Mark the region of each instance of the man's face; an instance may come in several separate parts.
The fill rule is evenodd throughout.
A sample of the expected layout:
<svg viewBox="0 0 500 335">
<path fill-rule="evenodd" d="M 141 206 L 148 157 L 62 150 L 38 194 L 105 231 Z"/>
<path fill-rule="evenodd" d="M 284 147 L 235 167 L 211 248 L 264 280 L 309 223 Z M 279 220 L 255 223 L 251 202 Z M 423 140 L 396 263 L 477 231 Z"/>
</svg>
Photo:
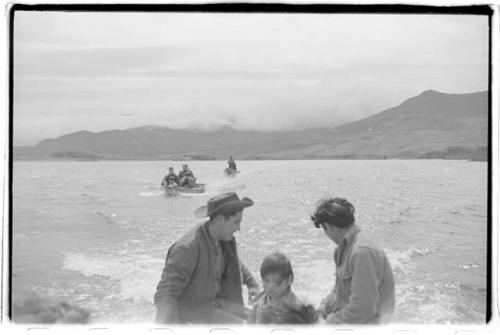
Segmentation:
<svg viewBox="0 0 500 335">
<path fill-rule="evenodd" d="M 187 165 L 184 165 L 183 168 L 184 172 L 185 171 L 188 169 Z"/>
<path fill-rule="evenodd" d="M 240 229 L 240 224 L 242 220 L 242 211 L 239 211 L 234 215 L 226 219 L 222 216 L 223 220 L 222 230 L 221 235 L 222 235 L 222 239 L 226 241 L 230 241 L 234 236 L 234 232 L 239 231 Z"/>
<path fill-rule="evenodd" d="M 270 296 L 272 300 L 278 299 L 284 295 L 291 284 L 292 279 L 291 275 L 289 278 L 282 278 L 281 274 L 277 273 L 271 273 L 262 278 L 263 282 L 263 288 L 266 295 Z"/>
<path fill-rule="evenodd" d="M 334 226 L 329 224 L 323 223 L 322 225 L 325 235 L 336 244 L 338 245 L 340 242 L 343 236 L 342 234 L 342 230 L 337 227 Z"/>
</svg>

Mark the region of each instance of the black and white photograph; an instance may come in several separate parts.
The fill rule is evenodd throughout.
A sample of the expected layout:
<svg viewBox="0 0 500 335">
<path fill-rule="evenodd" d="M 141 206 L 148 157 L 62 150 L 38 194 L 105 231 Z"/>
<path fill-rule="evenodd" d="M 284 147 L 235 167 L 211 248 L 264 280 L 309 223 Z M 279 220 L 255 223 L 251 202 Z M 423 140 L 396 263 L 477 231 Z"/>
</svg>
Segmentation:
<svg viewBox="0 0 500 335">
<path fill-rule="evenodd" d="M 491 280 L 492 225 L 491 221 L 492 97 L 492 7 L 487 6 L 235 4 L 189 5 L 103 4 L 15 5 L 9 9 L 10 46 L 9 234 L 3 239 L 8 242 L 7 322 L 16 325 L 139 325 L 157 327 L 200 325 L 341 327 L 364 325 L 485 325 L 491 320 Z"/>
</svg>

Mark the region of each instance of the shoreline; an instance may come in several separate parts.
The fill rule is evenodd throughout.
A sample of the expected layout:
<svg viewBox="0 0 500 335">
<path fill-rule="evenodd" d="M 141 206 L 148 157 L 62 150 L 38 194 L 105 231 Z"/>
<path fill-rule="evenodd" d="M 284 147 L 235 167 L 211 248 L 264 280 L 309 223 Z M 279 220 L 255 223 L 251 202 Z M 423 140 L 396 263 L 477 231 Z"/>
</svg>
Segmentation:
<svg viewBox="0 0 500 335">
<path fill-rule="evenodd" d="M 392 157 L 388 158 L 380 157 L 351 157 L 347 158 L 317 157 L 310 157 L 294 158 L 290 157 L 282 158 L 262 157 L 260 158 L 241 158 L 237 161 L 314 161 L 337 160 L 396 160 L 428 160 L 432 161 L 437 160 L 463 161 L 474 162 L 488 162 L 488 159 L 480 159 L 464 157 L 434 158 L 410 157 Z M 88 159 L 42 158 L 15 158 L 11 160 L 14 162 L 18 161 L 29 162 L 62 162 L 66 161 L 71 162 L 79 162 L 116 161 L 223 161 L 227 161 L 223 158 L 205 159 L 200 159 L 195 157 L 191 158 L 183 158 L 174 157 L 170 158 L 110 158 Z"/>
</svg>

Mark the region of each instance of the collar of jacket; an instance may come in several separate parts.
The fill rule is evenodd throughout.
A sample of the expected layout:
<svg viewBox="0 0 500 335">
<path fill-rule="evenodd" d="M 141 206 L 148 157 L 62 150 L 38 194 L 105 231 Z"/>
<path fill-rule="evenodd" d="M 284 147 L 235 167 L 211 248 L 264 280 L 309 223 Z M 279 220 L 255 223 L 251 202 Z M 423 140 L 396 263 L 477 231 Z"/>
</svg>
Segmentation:
<svg viewBox="0 0 500 335">
<path fill-rule="evenodd" d="M 296 297 L 292 290 L 290 286 L 289 286 L 282 296 L 274 300 L 268 295 L 266 293 L 263 300 L 264 304 L 273 303 L 281 303 L 288 306 L 294 306 L 296 298 Z"/>
<path fill-rule="evenodd" d="M 209 243 L 209 245 L 213 252 L 217 253 L 218 252 L 217 241 L 214 240 L 210 233 L 208 227 L 209 229 L 210 220 L 209 220 L 204 223 L 203 224 L 203 230 L 205 237 Z"/>
<path fill-rule="evenodd" d="M 352 244 L 355 237 L 361 230 L 361 229 L 358 225 L 354 224 L 353 225 L 346 233 L 342 239 L 340 245 L 339 244 L 339 249 L 343 250 Z"/>
</svg>

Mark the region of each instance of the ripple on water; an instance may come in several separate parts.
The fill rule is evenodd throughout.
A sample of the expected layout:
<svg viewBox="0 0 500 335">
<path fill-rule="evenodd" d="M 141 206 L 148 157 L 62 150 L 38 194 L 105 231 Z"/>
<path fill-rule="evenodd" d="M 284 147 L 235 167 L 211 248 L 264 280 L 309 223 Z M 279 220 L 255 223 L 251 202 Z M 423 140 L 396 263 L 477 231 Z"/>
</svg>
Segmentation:
<svg viewBox="0 0 500 335">
<path fill-rule="evenodd" d="M 119 254 L 113 255 L 109 254 L 104 257 L 90 256 L 80 253 L 67 253 L 64 260 L 63 268 L 65 269 L 79 272 L 86 276 L 91 278 L 96 276 L 105 277 L 110 281 L 115 281 L 118 285 L 118 292 L 116 292 L 116 297 L 124 300 L 144 301 L 151 302 L 155 289 L 164 261 L 163 259 L 158 259 L 136 252 L 134 253 Z"/>
<path fill-rule="evenodd" d="M 61 280 L 54 283 L 54 288 L 62 294 L 95 307 L 99 321 L 128 322 L 133 319 L 150 322 L 154 316 L 153 292 L 159 279 L 168 247 L 194 224 L 193 211 L 212 195 L 246 185 L 244 194 L 256 202 L 246 214 L 237 242 L 245 244 L 239 253 L 255 275 L 265 254 L 278 248 L 291 254 L 295 275 L 294 290 L 316 304 L 332 289 L 334 281 L 333 246 L 320 230 L 315 230 L 308 221 L 311 212 L 322 195 L 345 196 L 356 206 L 357 218 L 365 231 L 390 247 L 387 252 L 395 273 L 397 307 L 393 322 L 410 323 L 484 321 L 485 292 L 482 277 L 486 275 L 483 263 L 477 263 L 484 255 L 486 228 L 487 165 L 458 164 L 452 161 L 366 161 L 326 160 L 285 162 L 242 161 L 242 174 L 231 180 L 221 176 L 221 162 L 203 162 L 200 178 L 209 182 L 206 194 L 166 199 L 159 196 L 158 181 L 164 176 L 165 162 L 94 162 L 81 170 L 82 163 L 24 163 L 22 173 L 16 175 L 15 227 L 27 236 L 48 237 L 47 229 L 62 235 L 60 241 L 67 240 L 65 234 L 77 234 L 85 241 L 100 240 L 100 252 L 90 248 L 84 253 L 68 253 L 75 245 L 52 244 L 51 254 L 64 253 L 64 264 L 57 274 Z M 478 289 L 471 290 L 455 285 L 449 286 L 435 270 L 440 268 L 435 259 L 455 265 L 456 281 Z M 471 247 L 467 258 L 450 243 L 450 232 L 455 232 L 454 239 Z M 72 228 L 62 232 L 61 228 L 76 211 L 76 219 L 71 220 Z M 98 223 L 110 219 L 117 225 L 74 224 L 88 222 L 95 223 L 95 217 Z M 81 190 L 68 192 L 67 183 L 79 183 Z M 25 214 L 33 208 L 44 210 L 38 216 Z M 36 269 L 27 257 L 18 264 L 29 264 L 28 270 Z M 29 240 L 16 246 L 29 250 Z M 443 175 L 443 166 L 451 168 Z M 17 234 L 13 236 L 20 241 L 24 238 Z M 23 276 L 23 272 L 16 272 L 14 276 Z M 427 246 L 431 241 L 437 248 Z"/>
<path fill-rule="evenodd" d="M 102 196 L 93 194 L 83 193 L 82 192 L 82 197 L 88 201 L 93 202 L 97 204 L 105 204 L 106 202 Z"/>
</svg>

